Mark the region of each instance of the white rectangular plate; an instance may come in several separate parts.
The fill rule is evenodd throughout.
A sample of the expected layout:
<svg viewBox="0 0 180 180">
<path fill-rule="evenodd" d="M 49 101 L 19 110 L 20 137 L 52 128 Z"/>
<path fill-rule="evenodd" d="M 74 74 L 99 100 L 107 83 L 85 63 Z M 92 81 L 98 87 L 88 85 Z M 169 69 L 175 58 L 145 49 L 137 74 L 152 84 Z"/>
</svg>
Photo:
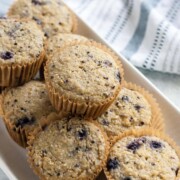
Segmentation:
<svg viewBox="0 0 180 180">
<path fill-rule="evenodd" d="M 38 179 L 37 177 L 30 168 L 27 162 L 26 154 L 26 150 L 23 149 L 16 144 L 9 136 L 4 125 L 2 119 L 0 122 L 0 166 L 5 173 L 9 178 L 11 180 L 17 179 L 30 180 L 34 180 Z M 125 79 L 140 85 L 151 92 L 155 97 L 160 105 L 165 119 L 166 131 L 170 137 L 171 136 L 180 146 L 180 111 L 174 106 L 162 95 L 160 91 L 155 88 L 153 84 L 152 84 L 135 68 L 123 57 L 121 55 L 122 62 L 125 72 Z M 79 25 L 79 33 L 87 37 L 95 40 L 109 46 L 106 42 L 105 42 L 99 37 L 98 37 L 96 33 L 81 20 L 78 17 Z M 100 179 L 104 179 L 101 175 Z"/>
</svg>

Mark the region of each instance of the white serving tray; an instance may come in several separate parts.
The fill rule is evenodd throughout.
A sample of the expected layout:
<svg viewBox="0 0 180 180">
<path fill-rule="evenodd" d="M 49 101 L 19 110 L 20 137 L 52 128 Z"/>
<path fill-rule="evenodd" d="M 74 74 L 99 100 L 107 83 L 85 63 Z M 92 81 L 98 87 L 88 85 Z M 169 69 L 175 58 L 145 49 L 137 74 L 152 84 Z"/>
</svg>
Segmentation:
<svg viewBox="0 0 180 180">
<path fill-rule="evenodd" d="M 3 170 L 10 180 L 17 180 L 15 179 L 24 180 L 34 180 L 38 179 L 37 177 L 30 168 L 27 162 L 26 155 L 26 151 L 17 145 L 9 136 L 4 125 L 2 120 L 0 120 L 0 168 Z M 165 119 L 166 131 L 180 146 L 180 112 L 159 90 L 148 80 L 121 55 L 122 62 L 125 72 L 125 79 L 128 81 L 134 82 L 148 90 L 153 94 L 159 103 L 163 113 Z M 79 18 L 78 17 L 79 25 L 79 33 L 89 38 L 93 39 L 106 45 L 110 47 L 106 42 L 101 39 L 98 35 Z M 102 175 L 99 179 L 104 179 Z"/>
</svg>

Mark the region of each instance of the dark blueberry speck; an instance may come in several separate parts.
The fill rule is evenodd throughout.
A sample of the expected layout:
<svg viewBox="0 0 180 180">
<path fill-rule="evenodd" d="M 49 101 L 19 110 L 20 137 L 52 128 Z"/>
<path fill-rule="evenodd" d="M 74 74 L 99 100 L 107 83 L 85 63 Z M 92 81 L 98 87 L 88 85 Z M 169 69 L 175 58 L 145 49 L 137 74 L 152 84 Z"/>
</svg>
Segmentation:
<svg viewBox="0 0 180 180">
<path fill-rule="evenodd" d="M 133 180 L 129 177 L 126 177 L 122 180 Z"/>
<path fill-rule="evenodd" d="M 176 176 L 178 175 L 179 169 L 178 167 L 175 172 Z"/>
<path fill-rule="evenodd" d="M 119 164 L 119 162 L 117 158 L 116 157 L 113 159 L 109 159 L 107 163 L 107 168 L 109 172 L 110 170 L 118 168 Z"/>
<path fill-rule="evenodd" d="M 107 120 L 103 119 L 102 122 L 103 125 L 108 126 L 109 124 L 109 122 Z"/>
<path fill-rule="evenodd" d="M 93 144 L 96 142 L 93 140 L 90 142 Z"/>
<path fill-rule="evenodd" d="M 47 31 L 46 33 L 45 31 L 44 36 L 48 38 L 49 37 L 49 33 Z"/>
<path fill-rule="evenodd" d="M 40 25 L 42 24 L 42 21 L 39 19 L 35 17 L 31 18 L 35 21 L 36 21 L 37 24 Z"/>
<path fill-rule="evenodd" d="M 116 75 L 116 77 L 121 84 L 121 78 L 119 70 Z"/>
<path fill-rule="evenodd" d="M 104 63 L 106 66 L 112 67 L 112 63 L 108 60 L 105 60 Z"/>
<path fill-rule="evenodd" d="M 45 2 L 41 2 L 38 0 L 32 0 L 32 3 L 35 5 L 45 5 L 47 3 Z"/>
<path fill-rule="evenodd" d="M 155 141 L 151 141 L 150 143 L 150 147 L 156 149 L 162 148 L 162 144 L 159 142 Z"/>
<path fill-rule="evenodd" d="M 137 105 L 134 105 L 135 110 L 139 112 L 142 107 L 140 105 L 136 104 Z"/>
<path fill-rule="evenodd" d="M 17 127 L 21 127 L 22 128 L 26 125 L 31 125 L 35 122 L 35 118 L 33 117 L 31 118 L 25 117 L 20 119 L 16 122 L 15 126 Z"/>
<path fill-rule="evenodd" d="M 135 151 L 140 148 L 141 144 L 140 145 L 139 141 L 133 141 L 133 142 L 127 145 L 127 149 L 129 149 L 133 151 Z"/>
<path fill-rule="evenodd" d="M 47 155 L 47 151 L 46 150 L 42 150 L 42 156 L 45 157 L 43 156 Z"/>
<path fill-rule="evenodd" d="M 79 167 L 79 164 L 75 164 L 74 167 L 77 167 L 75 168 Z"/>
<path fill-rule="evenodd" d="M 1 58 L 5 60 L 7 60 L 13 58 L 13 53 L 8 51 L 7 51 L 3 53 L 1 53 Z"/>
<path fill-rule="evenodd" d="M 129 97 L 127 96 L 122 96 L 121 100 L 122 98 L 122 101 L 129 101 Z"/>
<path fill-rule="evenodd" d="M 26 109 L 22 107 L 20 109 L 25 112 L 26 112 Z"/>
<path fill-rule="evenodd" d="M 45 131 L 47 127 L 47 125 L 43 125 L 42 128 L 43 131 Z"/>
<path fill-rule="evenodd" d="M 78 131 L 78 136 L 80 140 L 82 140 L 86 138 L 87 136 L 87 131 L 84 129 L 82 129 Z"/>
</svg>

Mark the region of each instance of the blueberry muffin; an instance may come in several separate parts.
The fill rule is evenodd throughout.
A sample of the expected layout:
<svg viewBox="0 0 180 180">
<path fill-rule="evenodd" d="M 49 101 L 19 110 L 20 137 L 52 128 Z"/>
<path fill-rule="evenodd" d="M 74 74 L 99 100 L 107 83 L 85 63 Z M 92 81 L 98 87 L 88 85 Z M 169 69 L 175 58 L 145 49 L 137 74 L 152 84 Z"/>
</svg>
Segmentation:
<svg viewBox="0 0 180 180">
<path fill-rule="evenodd" d="M 82 42 L 75 42 L 68 45 L 54 52 L 52 56 L 50 56 L 46 64 L 45 69 L 45 79 L 51 102 L 58 111 L 63 111 L 70 112 L 74 114 L 79 114 L 84 115 L 87 117 L 96 117 L 104 112 L 113 101 L 117 95 L 120 90 L 123 83 L 123 71 L 121 67 L 120 60 L 108 49 L 100 44 L 90 41 Z"/>
<path fill-rule="evenodd" d="M 74 16 L 70 10 L 62 3 L 58 0 L 16 0 L 9 10 L 8 15 L 8 17 L 22 18 L 26 18 L 34 20 L 44 33 L 46 37 L 49 37 L 56 34 L 64 32 L 69 33 L 74 31 L 76 27 L 76 20 Z"/>
<path fill-rule="evenodd" d="M 92 122 L 83 119 L 79 117 L 69 117 L 60 119 L 48 125 L 47 127 L 31 136 L 28 149 L 28 160 L 31 166 L 37 175 L 42 179 L 69 179 L 95 179 L 102 169 L 105 164 L 109 147 L 106 135 L 99 127 Z"/>
<path fill-rule="evenodd" d="M 24 83 L 28 81 L 33 78 L 38 71 L 42 63 L 44 56 L 44 37 L 41 31 L 34 22 L 23 20 L 23 21 L 11 19 L 0 19 L 0 75 L 1 73 L 0 80 L 0 86 L 3 87 L 16 86 Z"/>
<path fill-rule="evenodd" d="M 113 103 L 108 109 L 108 110 L 99 117 L 97 119 L 98 123 L 102 126 L 108 135 L 109 137 L 117 135 L 124 132 L 125 131 L 132 129 L 136 129 L 153 126 L 155 128 L 161 130 L 163 130 L 164 125 L 162 121 L 162 115 L 160 111 L 159 106 L 156 102 L 156 101 L 151 94 L 150 94 L 142 88 L 134 84 L 130 83 L 125 83 L 124 87 L 122 89 L 119 93 L 116 99 Z"/>
<path fill-rule="evenodd" d="M 2 96 L 2 107 L 4 119 L 7 128 L 9 132 L 9 133 L 16 142 L 22 146 L 25 147 L 27 146 L 27 138 L 30 132 L 39 127 L 43 122 L 43 117 L 45 117 L 54 112 L 55 114 L 55 110 L 52 106 L 49 100 L 48 95 L 48 94 L 45 87 L 45 83 L 38 81 L 31 81 L 21 86 L 17 87 L 6 90 L 5 91 Z"/>
<path fill-rule="evenodd" d="M 152 179 L 161 180 L 172 180 L 179 179 L 180 158 L 179 149 L 174 143 L 173 141 L 164 135 L 157 132 L 151 129 L 147 130 L 132 131 L 120 136 L 115 139 L 111 148 L 106 165 L 105 172 L 108 179 L 115 180 L 135 180 L 133 179 L 146 180 Z"/>
</svg>

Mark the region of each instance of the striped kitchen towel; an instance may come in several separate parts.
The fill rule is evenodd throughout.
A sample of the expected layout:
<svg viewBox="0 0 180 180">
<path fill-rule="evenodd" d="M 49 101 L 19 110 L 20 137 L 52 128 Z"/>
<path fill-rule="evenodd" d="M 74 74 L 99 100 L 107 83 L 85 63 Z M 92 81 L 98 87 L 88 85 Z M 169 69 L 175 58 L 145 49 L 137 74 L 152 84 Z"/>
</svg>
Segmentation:
<svg viewBox="0 0 180 180">
<path fill-rule="evenodd" d="M 180 30 L 179 32 L 180 24 L 180 0 L 65 0 L 66 3 L 86 22 L 103 38 L 112 45 L 115 50 L 122 54 L 137 67 L 165 72 L 180 74 Z"/>
<path fill-rule="evenodd" d="M 180 24 L 180 0 L 63 0 L 104 39 L 111 44 L 116 51 L 122 54 L 137 67 L 165 72 L 180 74 L 180 30 L 179 32 Z M 0 16 L 6 13 L 13 0 L 0 0 Z"/>
</svg>

